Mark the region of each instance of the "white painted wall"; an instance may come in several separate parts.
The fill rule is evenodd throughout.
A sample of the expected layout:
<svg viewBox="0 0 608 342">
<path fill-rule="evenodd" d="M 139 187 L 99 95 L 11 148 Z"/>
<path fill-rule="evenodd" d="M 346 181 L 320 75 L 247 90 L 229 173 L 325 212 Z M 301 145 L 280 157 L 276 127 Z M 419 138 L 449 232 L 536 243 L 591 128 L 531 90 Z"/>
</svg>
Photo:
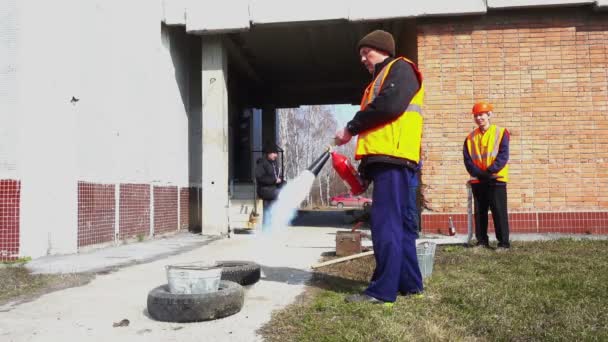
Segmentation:
<svg viewBox="0 0 608 342">
<path fill-rule="evenodd" d="M 22 182 L 21 192 L 20 254 L 34 257 L 46 254 L 48 250 L 53 253 L 75 252 L 77 195 L 76 124 L 79 108 L 71 104 L 70 100 L 73 95 L 78 96 L 79 81 L 78 72 L 79 58 L 77 49 L 79 36 L 79 16 L 66 14 L 78 7 L 78 0 L 62 0 L 53 2 L 33 1 L 19 1 L 18 6 L 18 99 L 18 155 L 19 175 Z"/>
<path fill-rule="evenodd" d="M 203 1 L 189 1 L 186 10 L 186 27 L 188 32 L 198 32 L 203 33 L 209 31 L 218 33 L 224 31 L 236 31 L 248 29 L 250 27 L 249 16 L 249 0 L 231 0 L 229 1 L 216 1 L 212 2 L 213 6 L 209 8 L 210 3 Z"/>
<path fill-rule="evenodd" d="M 19 166 L 17 175 L 22 180 L 21 211 L 21 255 L 36 257 L 50 253 L 72 253 L 76 251 L 77 238 L 77 181 L 87 181 L 108 184 L 131 183 L 150 183 L 164 185 L 188 186 L 188 127 L 187 106 L 180 91 L 185 81 L 176 77 L 176 65 L 167 42 L 163 43 L 161 32 L 162 0 L 91 0 L 21 1 L 11 0 L 0 4 L 0 14 L 9 13 L 10 20 L 1 20 L 0 32 L 10 31 L 12 27 L 18 27 L 16 50 L 3 48 L 12 44 L 2 33 L 2 58 L 0 62 L 0 109 L 0 138 L 2 159 Z M 0 163 L 1 178 L 16 172 L 15 167 Z M 16 71 L 6 72 L 6 66 L 16 63 Z M 13 105 L 7 98 L 12 96 L 17 99 Z M 11 115 L 10 105 L 17 107 Z M 4 142 L 17 139 L 17 144 Z M 73 96 L 79 102 L 70 102 Z"/>
<path fill-rule="evenodd" d="M 186 8 L 190 0 L 162 0 L 162 20 L 165 24 L 170 25 L 185 25 L 186 21 Z"/>
<path fill-rule="evenodd" d="M 17 0 L 5 0 L 0 2 L 0 179 L 17 179 L 17 151 L 16 147 L 17 133 L 17 56 L 17 37 L 18 33 L 17 20 Z"/>
</svg>

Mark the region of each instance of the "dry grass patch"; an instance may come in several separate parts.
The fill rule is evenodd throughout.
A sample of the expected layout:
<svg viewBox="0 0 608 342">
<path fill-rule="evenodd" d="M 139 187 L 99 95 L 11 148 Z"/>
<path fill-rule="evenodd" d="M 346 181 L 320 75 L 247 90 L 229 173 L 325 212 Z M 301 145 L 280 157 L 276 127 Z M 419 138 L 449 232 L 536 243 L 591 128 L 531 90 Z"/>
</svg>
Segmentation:
<svg viewBox="0 0 608 342">
<path fill-rule="evenodd" d="M 15 266 L 11 267 L 4 267 L 0 268 L 0 304 L 16 301 L 21 302 L 31 300 L 43 294 L 54 291 L 71 287 L 84 285 L 95 277 L 91 274 L 33 274 L 26 268 L 22 266 Z"/>
<path fill-rule="evenodd" d="M 426 289 L 424 298 L 400 297 L 392 309 L 370 304 L 348 304 L 344 302 L 345 295 L 363 290 L 374 267 L 373 257 L 358 259 L 320 269 L 311 282 L 311 290 L 297 303 L 274 315 L 272 321 L 260 331 L 270 341 L 485 341 L 506 340 L 513 341 L 552 340 L 561 341 L 584 340 L 602 341 L 608 338 L 608 241 L 586 241 L 559 240 L 545 242 L 515 243 L 508 253 L 451 246 L 438 248 L 433 274 L 425 283 Z"/>
</svg>

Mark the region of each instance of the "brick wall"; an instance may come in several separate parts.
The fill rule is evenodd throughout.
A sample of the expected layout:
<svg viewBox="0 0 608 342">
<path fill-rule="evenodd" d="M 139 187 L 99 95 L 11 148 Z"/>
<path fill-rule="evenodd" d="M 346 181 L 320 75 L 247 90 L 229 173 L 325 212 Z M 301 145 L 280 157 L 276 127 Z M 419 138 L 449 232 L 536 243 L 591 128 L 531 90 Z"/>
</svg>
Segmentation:
<svg viewBox="0 0 608 342">
<path fill-rule="evenodd" d="M 579 212 L 535 212 L 509 213 L 509 220 L 510 232 L 515 233 L 559 233 L 582 234 L 608 234 L 608 212 L 589 212 L 581 211 Z M 467 234 L 467 214 L 453 213 L 455 214 L 422 214 L 422 222 L 423 232 L 428 233 L 448 234 L 449 223 L 450 216 L 458 234 Z M 491 214 L 489 220 L 488 230 L 494 234 L 494 227 Z"/>
<path fill-rule="evenodd" d="M 0 180 L 0 261 L 5 261 L 14 260 L 18 257 L 20 244 L 19 236 L 20 210 L 20 181 L 16 180 Z"/>
<path fill-rule="evenodd" d="M 85 246 L 115 241 L 115 213 L 116 209 L 115 202 L 115 186 L 111 185 L 82 182 L 78 182 L 78 248 Z"/>
<path fill-rule="evenodd" d="M 561 225 L 551 223 L 553 219 L 541 220 L 546 214 L 582 228 L 582 222 L 594 222 L 586 226 L 591 230 L 602 221 L 605 227 L 608 222 L 598 211 L 608 211 L 608 194 L 604 191 L 608 185 L 608 13 L 597 13 L 584 8 L 535 11 L 513 11 L 493 13 L 480 17 L 427 19 L 418 21 L 418 61 L 424 76 L 427 94 L 425 106 L 424 159 L 423 181 L 426 185 L 425 196 L 431 209 L 436 213 L 466 213 L 466 190 L 464 185 L 468 177 L 462 162 L 462 146 L 465 137 L 475 126 L 469 113 L 474 101 L 489 100 L 495 104 L 493 123 L 508 128 L 511 133 L 510 180 L 508 191 L 510 212 L 535 213 L 532 217 L 511 215 L 511 220 L 521 220 L 521 230 L 543 228 L 559 231 Z M 447 228 L 447 217 L 440 219 Z"/>
<path fill-rule="evenodd" d="M 119 213 L 120 217 L 119 232 L 120 239 L 125 239 L 140 236 L 148 237 L 150 233 L 150 185 L 146 184 L 120 184 L 120 208 Z"/>
<path fill-rule="evenodd" d="M 177 187 L 173 186 L 155 186 L 153 192 L 154 190 L 154 235 L 177 231 L 178 227 L 178 210 L 177 212 L 178 204 L 178 194 Z"/>
</svg>

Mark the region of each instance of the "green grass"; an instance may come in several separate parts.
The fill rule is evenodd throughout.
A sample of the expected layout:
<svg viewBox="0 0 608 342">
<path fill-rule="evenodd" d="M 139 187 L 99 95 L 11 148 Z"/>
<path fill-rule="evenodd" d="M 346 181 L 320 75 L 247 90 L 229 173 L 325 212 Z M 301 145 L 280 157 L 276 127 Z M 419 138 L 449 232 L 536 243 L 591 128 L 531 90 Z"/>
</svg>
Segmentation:
<svg viewBox="0 0 608 342">
<path fill-rule="evenodd" d="M 425 298 L 399 297 L 393 309 L 371 304 L 348 304 L 344 302 L 345 295 L 358 292 L 364 289 L 374 267 L 373 257 L 363 258 L 321 269 L 324 274 L 317 274 L 312 281 L 312 290 L 298 303 L 274 315 L 270 323 L 260 330 L 269 341 L 516 341 L 604 341 L 608 340 L 608 241 L 585 241 L 560 240 L 547 242 L 515 243 L 511 251 L 500 254 L 492 250 L 457 247 L 445 247 L 437 249 L 433 274 L 425 283 Z"/>
</svg>

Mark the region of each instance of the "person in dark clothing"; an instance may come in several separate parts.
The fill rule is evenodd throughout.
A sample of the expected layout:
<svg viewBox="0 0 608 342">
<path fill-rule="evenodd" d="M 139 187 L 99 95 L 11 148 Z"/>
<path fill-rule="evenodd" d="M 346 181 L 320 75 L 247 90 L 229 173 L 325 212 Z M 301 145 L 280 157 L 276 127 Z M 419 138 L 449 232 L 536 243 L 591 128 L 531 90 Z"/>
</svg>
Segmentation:
<svg viewBox="0 0 608 342">
<path fill-rule="evenodd" d="M 509 147 L 510 135 L 508 130 L 490 123 L 493 107 L 489 102 L 477 102 L 472 109 L 474 120 L 478 127 L 469 134 L 465 140 L 463 148 L 464 165 L 472 178 L 468 181 L 471 185 L 474 198 L 475 215 L 475 231 L 478 247 L 489 247 L 489 240 L 487 232 L 488 226 L 488 208 L 492 213 L 496 236 L 498 243 L 497 252 L 510 249 L 507 201 L 507 193 L 506 189 L 509 175 Z"/>
<path fill-rule="evenodd" d="M 363 293 L 346 297 L 346 302 L 365 302 L 391 305 L 396 299 L 398 293 L 404 295 L 417 294 L 423 292 L 423 284 L 416 253 L 417 228 L 415 210 L 411 210 L 410 186 L 414 184 L 420 158 L 422 127 L 421 107 L 423 103 L 424 89 L 421 74 L 413 62 L 403 57 L 395 58 L 395 43 L 391 34 L 381 30 L 376 30 L 363 37 L 357 47 L 362 62 L 373 77 L 363 96 L 360 109 L 346 126 L 336 133 L 335 141 L 338 146 L 347 143 L 354 135 L 358 135 L 355 159 L 360 160 L 359 172 L 368 180 L 374 183 L 373 198 L 371 213 L 371 230 L 376 267 L 368 287 Z"/>
<path fill-rule="evenodd" d="M 263 201 L 263 222 L 262 229 L 263 231 L 268 230 L 270 223 L 270 208 L 277 199 L 280 187 L 282 186 L 283 180 L 280 168 L 277 162 L 279 148 L 274 144 L 267 144 L 263 149 L 264 157 L 258 159 L 257 161 L 255 173 L 257 185 L 257 194 Z"/>
</svg>

